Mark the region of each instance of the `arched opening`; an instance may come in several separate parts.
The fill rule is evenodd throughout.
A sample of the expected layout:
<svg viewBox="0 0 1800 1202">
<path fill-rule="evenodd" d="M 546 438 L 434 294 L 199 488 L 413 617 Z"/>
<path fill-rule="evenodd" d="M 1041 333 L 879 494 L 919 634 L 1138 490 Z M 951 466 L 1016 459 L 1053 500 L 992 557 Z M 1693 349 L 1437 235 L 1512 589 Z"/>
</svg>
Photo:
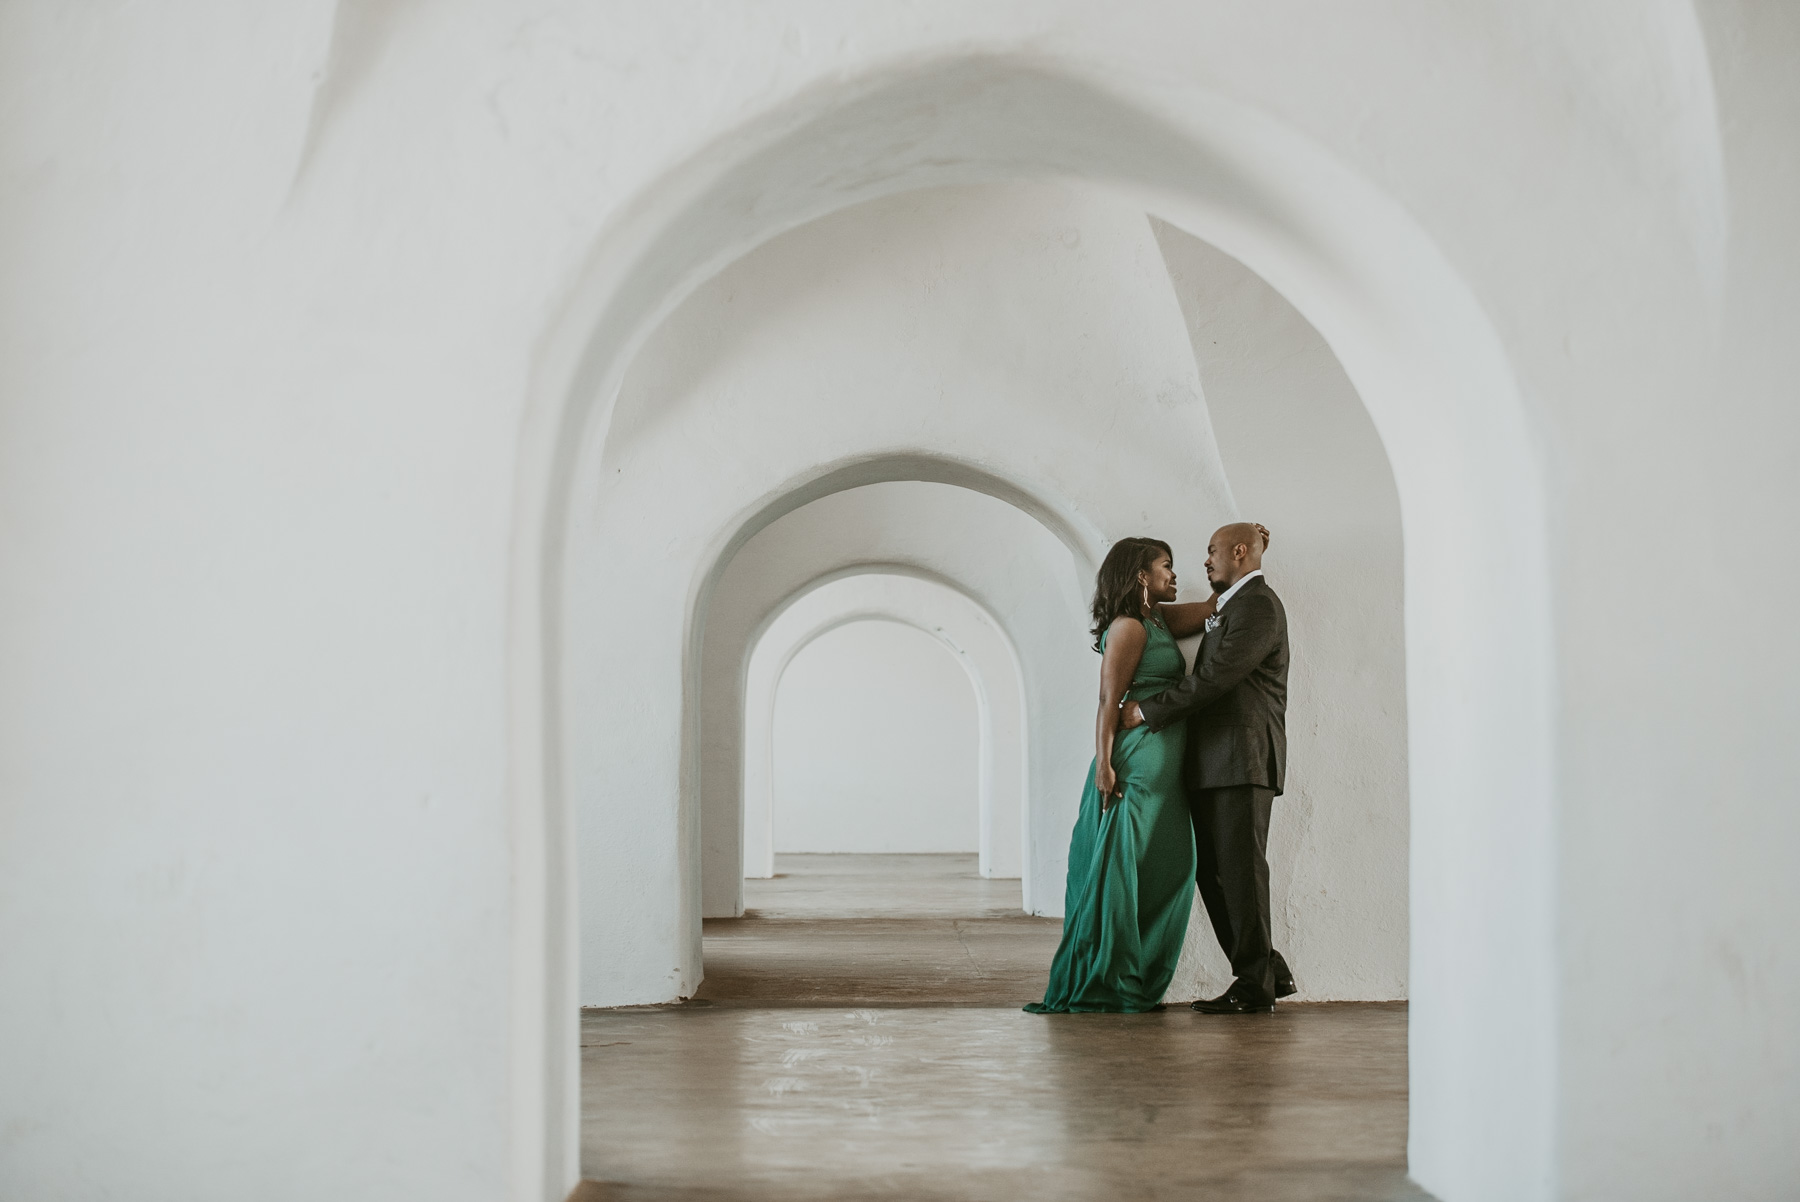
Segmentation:
<svg viewBox="0 0 1800 1202">
<path fill-rule="evenodd" d="M 745 712 L 743 907 L 735 916 L 708 917 L 704 925 L 705 974 L 696 1004 L 857 1007 L 904 1005 L 990 1005 L 1028 987 L 1055 946 L 1058 924 L 1024 914 L 1019 874 L 1027 715 L 1018 659 L 995 619 L 958 588 L 915 574 L 887 570 L 839 575 L 792 599 L 767 626 L 751 654 Z"/>
<path fill-rule="evenodd" d="M 973 681 L 957 656 L 933 636 L 906 623 L 870 616 L 840 623 L 810 639 L 791 656 L 777 683 L 771 718 L 771 842 L 775 855 L 977 855 L 981 841 L 979 707 Z"/>
<path fill-rule="evenodd" d="M 1155 117 L 1083 84 L 1017 64 L 979 62 L 888 80 L 748 136 L 697 173 L 671 181 L 669 194 L 607 244 L 570 321 L 574 340 L 553 351 L 550 422 L 537 472 L 548 539 L 525 538 L 548 559 L 526 553 L 526 647 L 537 650 L 535 617 L 546 617 L 548 691 L 531 690 L 518 719 L 528 735 L 547 704 L 553 778 L 524 772 L 525 798 L 586 787 L 575 739 L 607 665 L 586 648 L 580 622 L 592 574 L 573 518 L 605 504 L 603 473 L 580 466 L 607 445 L 604 424 L 585 420 L 596 403 L 603 413 L 645 335 L 700 278 L 773 233 L 868 196 L 973 179 L 1052 173 L 1104 178 L 1132 191 L 1176 226 L 1221 246 L 1271 281 L 1327 336 L 1368 404 L 1392 458 L 1407 524 L 1407 634 L 1412 802 L 1413 1169 L 1416 1175 L 1534 1183 L 1542 1177 L 1547 1053 L 1549 1006 L 1517 1006 L 1518 984 L 1547 974 L 1547 729 L 1541 704 L 1548 663 L 1479 637 L 1497 622 L 1503 595 L 1512 629 L 1543 627 L 1543 597 L 1519 595 L 1539 582 L 1541 502 L 1521 411 L 1482 315 L 1405 215 L 1279 127 L 1198 96 L 1180 119 Z M 655 889 L 677 899 L 695 823 L 678 812 L 650 817 L 630 841 L 666 848 L 645 862 L 671 865 Z M 687 900 L 634 932 L 659 957 L 698 927 L 698 906 Z M 821 145 L 839 166 L 858 165 L 861 192 L 817 172 Z M 543 1061 L 551 1110 L 568 1105 L 568 1070 Z M 686 765 L 698 754 L 689 730 L 677 727 L 673 760 Z M 739 512 L 757 513 L 803 493 L 787 485 Z M 521 880 L 566 896 L 566 864 L 560 877 L 529 873 Z M 541 822 L 523 818 L 524 846 L 541 846 Z M 910 116 L 926 97 L 935 116 L 924 133 Z M 840 462 L 814 474 L 821 481 L 860 465 Z M 958 107 L 947 123 L 933 105 Z M 571 1149 L 552 1139 L 552 1159 Z"/>
<path fill-rule="evenodd" d="M 512 1148 L 520 1197 L 560 1193 L 573 1163 L 579 900 L 591 895 L 624 931 L 603 966 L 642 1001 L 677 996 L 704 899 L 706 731 L 663 693 L 695 687 L 696 601 L 715 547 L 765 504 L 850 466 L 911 456 L 978 469 L 1037 493 L 1083 538 L 1135 529 L 1140 514 L 1059 453 L 1036 463 L 987 443 L 914 377 L 913 429 L 886 420 L 856 447 L 751 404 L 794 457 L 749 438 L 720 458 L 705 421 L 687 427 L 732 504 L 702 526 L 682 495 L 639 515 L 664 543 L 628 563 L 594 533 L 615 425 L 676 407 L 617 402 L 667 316 L 755 248 L 873 202 L 924 206 L 949 189 L 1055 185 L 1108 190 L 1268 282 L 1335 346 L 1391 450 L 1405 530 L 1411 905 L 1415 1171 L 1453 1201 L 1591 1194 L 1707 1196 L 1709 1180 L 1775 1194 L 1799 1177 L 1800 1045 L 1778 1016 L 1800 1007 L 1800 970 L 1785 950 L 1800 894 L 1777 849 L 1794 840 L 1793 631 L 1780 613 L 1791 552 L 1795 286 L 1796 7 L 1773 5 L 1308 5 L 1133 5 L 795 5 L 692 13 L 668 6 L 301 5 L 275 20 L 146 20 L 136 5 L 71 20 L 11 19 L 7 150 L 17 326 L 6 408 L 16 570 L 9 572 L 8 978 L 29 1014 L 9 1035 L 7 1196 L 55 1193 L 60 1182 L 205 1180 L 214 1143 L 246 1173 L 300 1143 L 290 1193 L 497 1192 Z M 1737 618 L 1759 647 L 1730 657 L 1673 634 L 1649 576 L 1666 546 L 1690 547 L 1694 596 L 1734 563 L 1760 578 Z M 595 757 L 609 697 L 640 698 L 629 760 Z M 1069 362 L 1029 335 L 1042 276 L 1032 276 L 1019 315 L 1009 368 Z M 629 569 L 649 634 L 586 602 Z M 832 385 L 846 414 L 885 405 L 893 382 L 877 371 Z M 96 1042 L 120 980 L 133 980 L 135 1037 Z M 1098 388 L 1088 434 L 1102 444 L 1141 429 Z M 593 830 L 628 854 L 614 875 L 574 872 Z M 1182 395 L 1121 371 L 1116 389 L 1148 412 Z M 950 399 L 970 414 L 1017 397 L 967 387 Z M 1277 518 L 1285 556 L 1304 524 Z"/>
<path fill-rule="evenodd" d="M 1019 750 L 985 758 L 1000 802 L 982 828 L 991 865 L 997 852 L 1004 875 L 1025 877 L 1026 906 L 1039 913 L 1060 903 L 1060 876 L 1051 858 L 1068 799 L 1048 790 L 1028 796 L 1023 779 L 1053 780 L 1081 770 L 1074 762 L 1085 719 L 1070 714 L 1066 699 L 1080 689 L 1087 657 L 1068 632 L 1080 628 L 1080 604 L 1071 551 L 1052 528 L 997 495 L 1003 483 L 964 468 L 960 485 L 903 477 L 831 492 L 797 507 L 775 505 L 780 515 L 762 524 L 713 570 L 696 627 L 698 682 L 688 702 L 698 708 L 698 783 L 703 917 L 724 917 L 742 913 L 741 882 L 753 869 L 763 808 L 754 745 L 743 742 L 748 717 L 767 710 L 771 677 L 757 656 L 809 620 L 829 621 L 840 601 L 848 612 L 865 603 L 950 632 L 962 648 L 984 662 L 983 678 L 1005 682 L 987 691 L 1002 719 L 1016 709 Z M 946 466 L 915 458 L 858 465 L 859 473 L 935 475 Z M 1053 883 L 1041 897 L 1033 885 L 1041 877 Z M 868 576 L 886 577 L 888 584 L 855 583 Z M 769 637 L 783 623 L 781 639 Z"/>
<path fill-rule="evenodd" d="M 700 629 L 699 728 L 703 912 L 709 918 L 742 913 L 741 880 L 754 871 L 762 797 L 755 743 L 742 743 L 747 717 L 767 710 L 772 677 L 760 654 L 804 633 L 802 627 L 869 605 L 943 631 L 981 664 L 984 692 L 998 734 L 986 763 L 995 801 L 982 828 L 987 864 L 1001 875 L 1023 877 L 1023 903 L 1031 913 L 1059 913 L 1061 833 L 1070 817 L 1068 794 L 1049 785 L 1082 771 L 1084 716 L 1069 701 L 1085 691 L 1089 657 L 1079 641 L 1082 608 L 1072 555 L 1062 538 L 1019 506 L 997 498 L 998 484 L 966 470 L 959 477 L 986 488 L 902 479 L 844 489 L 783 513 L 746 539 L 716 571 Z M 906 460 L 864 467 L 920 474 L 939 465 Z M 1042 784 L 1028 793 L 1027 778 Z"/>
<path fill-rule="evenodd" d="M 1016 915 L 1020 909 L 1017 874 L 1022 717 L 1015 688 L 1010 714 L 991 703 L 988 676 L 1007 693 L 1006 664 L 982 666 L 941 624 L 908 616 L 906 592 L 951 592 L 912 577 L 861 576 L 835 582 L 865 596 L 865 605 L 829 584 L 800 600 L 772 625 L 752 660 L 752 698 L 760 660 L 775 677 L 765 706 L 746 706 L 745 913 L 755 918 L 707 922 L 708 997 L 731 966 L 719 957 L 725 928 L 754 926 L 765 951 L 782 938 L 769 919 L 815 916 L 830 924 L 804 927 L 798 958 L 822 968 L 809 937 L 860 917 L 888 921 L 870 942 L 890 947 L 909 930 L 893 922 L 923 912 L 958 912 L 1001 904 Z M 998 743 L 1010 742 L 1012 796 L 996 796 L 995 769 L 1008 767 Z M 995 862 L 994 835 L 1010 836 L 1011 880 Z M 994 830 L 996 801 L 1013 803 L 999 831 Z M 806 623 L 798 638 L 780 627 L 795 617 Z M 1013 739 L 996 739 L 1011 722 Z M 820 611 L 833 615 L 808 623 Z"/>
<path fill-rule="evenodd" d="M 992 616 L 961 591 L 933 579 L 892 572 L 859 572 L 830 579 L 794 598 L 769 622 L 751 650 L 745 683 L 742 790 L 743 877 L 772 877 L 779 841 L 776 835 L 776 726 L 779 692 L 793 658 L 823 636 L 854 622 L 881 620 L 903 624 L 941 642 L 966 677 L 976 707 L 967 728 L 975 742 L 976 770 L 973 850 L 982 877 L 1016 878 L 1021 875 L 1027 789 L 1027 717 L 1024 685 L 1014 649 Z"/>
</svg>

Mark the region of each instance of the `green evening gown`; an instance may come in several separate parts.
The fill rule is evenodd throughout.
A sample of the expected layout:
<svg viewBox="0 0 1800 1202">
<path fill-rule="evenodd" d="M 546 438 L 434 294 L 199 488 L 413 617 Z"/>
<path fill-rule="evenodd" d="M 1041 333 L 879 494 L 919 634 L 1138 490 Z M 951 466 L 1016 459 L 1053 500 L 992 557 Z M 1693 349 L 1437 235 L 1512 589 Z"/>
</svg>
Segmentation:
<svg viewBox="0 0 1800 1202">
<path fill-rule="evenodd" d="M 1175 723 L 1158 734 L 1143 726 L 1117 734 L 1111 762 L 1125 792 L 1103 815 L 1091 765 L 1069 851 L 1064 926 L 1043 1002 L 1025 1005 L 1027 1012 L 1142 1012 L 1156 1007 L 1173 979 L 1195 892 L 1196 850 L 1182 775 L 1186 723 Z M 1153 696 L 1177 684 L 1186 672 L 1177 642 L 1158 619 L 1146 623 L 1148 642 L 1126 697 L 1132 700 Z"/>
</svg>

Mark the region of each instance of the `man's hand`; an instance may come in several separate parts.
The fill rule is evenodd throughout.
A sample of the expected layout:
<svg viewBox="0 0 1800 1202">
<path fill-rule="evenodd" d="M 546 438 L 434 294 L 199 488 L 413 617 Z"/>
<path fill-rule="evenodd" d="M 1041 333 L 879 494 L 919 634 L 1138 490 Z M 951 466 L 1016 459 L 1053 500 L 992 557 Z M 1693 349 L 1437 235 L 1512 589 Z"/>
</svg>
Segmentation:
<svg viewBox="0 0 1800 1202">
<path fill-rule="evenodd" d="M 1123 705 L 1121 711 L 1121 728 L 1126 730 L 1133 729 L 1144 724 L 1145 720 L 1137 701 L 1126 701 Z"/>
</svg>

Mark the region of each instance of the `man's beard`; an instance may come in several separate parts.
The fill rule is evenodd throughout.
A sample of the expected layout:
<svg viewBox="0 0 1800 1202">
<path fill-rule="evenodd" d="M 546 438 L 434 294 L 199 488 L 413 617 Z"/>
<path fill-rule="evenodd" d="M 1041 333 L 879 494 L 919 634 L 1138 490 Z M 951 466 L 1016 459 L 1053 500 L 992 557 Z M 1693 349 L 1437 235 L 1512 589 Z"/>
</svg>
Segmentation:
<svg viewBox="0 0 1800 1202">
<path fill-rule="evenodd" d="M 1209 577 L 1209 584 L 1214 594 L 1217 595 L 1222 594 L 1229 586 L 1225 581 L 1214 580 Z"/>
</svg>

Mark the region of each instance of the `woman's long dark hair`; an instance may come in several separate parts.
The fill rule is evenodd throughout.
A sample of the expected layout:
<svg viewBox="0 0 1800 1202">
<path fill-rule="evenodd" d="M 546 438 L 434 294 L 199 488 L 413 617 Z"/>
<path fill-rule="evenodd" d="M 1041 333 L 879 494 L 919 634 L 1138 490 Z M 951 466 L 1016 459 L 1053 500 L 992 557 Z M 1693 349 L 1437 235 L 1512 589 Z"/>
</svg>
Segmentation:
<svg viewBox="0 0 1800 1202">
<path fill-rule="evenodd" d="M 1115 619 L 1121 616 L 1139 618 L 1143 616 L 1144 587 L 1138 575 L 1147 571 L 1159 556 L 1167 554 L 1172 559 L 1172 548 L 1162 540 L 1144 537 L 1127 537 L 1114 543 L 1099 569 L 1092 604 L 1094 650 L 1102 652 L 1101 637 Z"/>
</svg>

